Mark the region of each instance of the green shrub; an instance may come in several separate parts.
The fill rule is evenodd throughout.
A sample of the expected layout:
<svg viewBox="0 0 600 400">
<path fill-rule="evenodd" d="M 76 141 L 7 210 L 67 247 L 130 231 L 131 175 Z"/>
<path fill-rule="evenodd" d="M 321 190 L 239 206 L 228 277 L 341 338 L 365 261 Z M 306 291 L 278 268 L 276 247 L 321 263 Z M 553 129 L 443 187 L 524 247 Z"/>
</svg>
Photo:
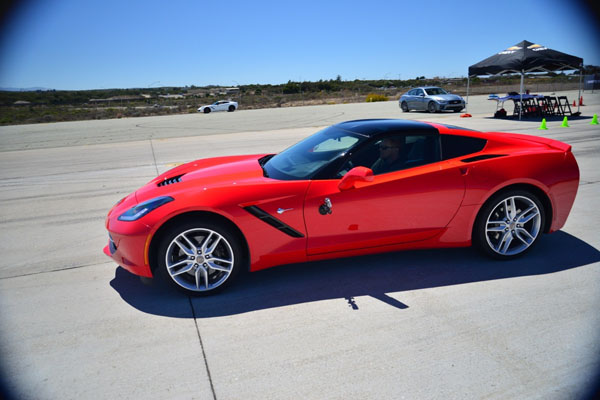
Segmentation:
<svg viewBox="0 0 600 400">
<path fill-rule="evenodd" d="M 369 94 L 368 94 L 366 98 L 366 102 L 372 102 L 387 101 L 389 100 L 387 96 L 371 93 Z"/>
</svg>

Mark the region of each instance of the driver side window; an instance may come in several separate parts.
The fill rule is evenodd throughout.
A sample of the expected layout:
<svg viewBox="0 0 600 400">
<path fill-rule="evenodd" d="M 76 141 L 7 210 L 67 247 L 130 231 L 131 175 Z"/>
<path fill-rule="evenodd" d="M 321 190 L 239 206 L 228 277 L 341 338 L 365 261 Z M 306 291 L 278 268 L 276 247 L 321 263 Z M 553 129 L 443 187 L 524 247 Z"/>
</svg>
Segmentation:
<svg viewBox="0 0 600 400">
<path fill-rule="evenodd" d="M 358 166 L 368 167 L 372 170 L 374 175 L 377 175 L 420 166 L 440 161 L 439 139 L 439 135 L 417 135 L 403 134 L 401 135 L 391 135 L 373 140 L 367 143 L 347 160 L 337 174 L 338 177 L 342 177 L 351 169 Z"/>
</svg>

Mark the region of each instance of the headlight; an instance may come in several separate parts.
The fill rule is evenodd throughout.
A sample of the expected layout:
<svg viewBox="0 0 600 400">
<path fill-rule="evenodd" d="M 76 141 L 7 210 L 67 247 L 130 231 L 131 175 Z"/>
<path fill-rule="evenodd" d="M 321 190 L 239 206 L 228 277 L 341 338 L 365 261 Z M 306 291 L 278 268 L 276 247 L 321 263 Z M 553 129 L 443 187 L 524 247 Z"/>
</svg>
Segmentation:
<svg viewBox="0 0 600 400">
<path fill-rule="evenodd" d="M 161 196 L 141 203 L 131 208 L 117 218 L 121 221 L 133 221 L 137 220 L 145 215 L 151 211 L 165 204 L 174 200 L 171 196 Z"/>
<path fill-rule="evenodd" d="M 448 102 L 446 100 L 438 99 L 437 102 L 441 104 L 444 104 Z"/>
</svg>

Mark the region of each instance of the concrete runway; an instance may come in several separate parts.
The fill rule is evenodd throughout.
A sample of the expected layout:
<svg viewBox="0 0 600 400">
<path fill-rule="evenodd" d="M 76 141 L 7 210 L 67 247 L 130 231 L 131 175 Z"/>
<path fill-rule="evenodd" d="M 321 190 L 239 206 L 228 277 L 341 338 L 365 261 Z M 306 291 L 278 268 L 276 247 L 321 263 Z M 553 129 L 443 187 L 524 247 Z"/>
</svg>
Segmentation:
<svg viewBox="0 0 600 400">
<path fill-rule="evenodd" d="M 569 120 L 570 128 L 560 128 L 561 120 L 549 121 L 547 131 L 538 130 L 540 122 L 490 119 L 496 106 L 484 96 L 471 96 L 469 110 L 474 118 L 460 118 L 458 114 L 401 113 L 397 102 L 333 105 L 125 119 L 0 127 L 0 308 L 0 356 L 5 385 L 15 398 L 50 399 L 100 398 L 207 399 L 346 399 L 350 398 L 437 399 L 581 399 L 600 372 L 600 212 L 600 125 L 589 125 L 593 113 L 600 113 L 600 94 L 584 93 L 583 117 Z M 482 130 L 527 133 L 570 142 L 582 173 L 576 204 L 563 231 L 545 236 L 528 256 L 511 262 L 492 262 L 471 249 L 413 251 L 280 267 L 251 274 L 221 295 L 192 300 L 157 283 L 147 287 L 101 253 L 108 239 L 103 219 L 114 202 L 178 163 L 219 155 L 277 152 L 323 127 L 345 120 L 383 117 L 427 120 Z M 578 92 L 566 92 L 571 100 Z"/>
</svg>

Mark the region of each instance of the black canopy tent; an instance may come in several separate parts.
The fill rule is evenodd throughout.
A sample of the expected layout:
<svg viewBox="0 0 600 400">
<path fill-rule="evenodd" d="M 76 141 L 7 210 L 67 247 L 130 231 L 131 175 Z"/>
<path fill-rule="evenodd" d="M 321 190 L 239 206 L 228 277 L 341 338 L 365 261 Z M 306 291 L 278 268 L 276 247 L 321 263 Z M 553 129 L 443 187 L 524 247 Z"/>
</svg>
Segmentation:
<svg viewBox="0 0 600 400">
<path fill-rule="evenodd" d="M 469 67 L 467 93 L 467 105 L 469 96 L 470 76 L 489 75 L 495 75 L 517 73 L 521 74 L 520 92 L 522 100 L 524 78 L 525 72 L 546 72 L 568 70 L 580 70 L 579 99 L 581 96 L 581 70 L 583 66 L 583 59 L 551 49 L 541 45 L 530 42 L 525 40 L 480 62 Z M 518 117 L 521 118 L 521 112 Z"/>
</svg>

